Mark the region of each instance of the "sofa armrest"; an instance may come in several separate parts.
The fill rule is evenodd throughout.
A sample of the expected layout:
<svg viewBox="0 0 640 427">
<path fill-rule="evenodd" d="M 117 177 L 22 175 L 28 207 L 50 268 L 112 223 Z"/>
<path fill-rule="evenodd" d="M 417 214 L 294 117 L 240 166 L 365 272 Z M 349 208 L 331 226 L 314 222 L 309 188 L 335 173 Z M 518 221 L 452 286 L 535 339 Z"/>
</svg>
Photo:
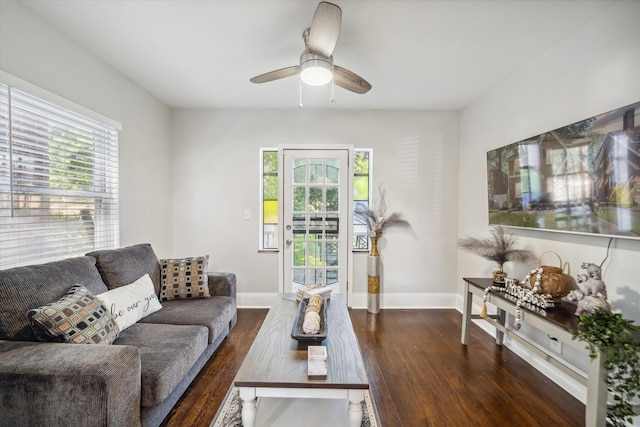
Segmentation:
<svg viewBox="0 0 640 427">
<path fill-rule="evenodd" d="M 1 416 L 0 424 L 14 427 L 40 425 L 99 426 L 140 426 L 141 370 L 139 350 L 133 346 L 43 343 L 19 341 L 0 341 L 0 411 Z"/>
<path fill-rule="evenodd" d="M 236 299 L 236 276 L 234 273 L 216 272 L 208 272 L 208 283 L 211 296 L 230 296 L 234 299 Z"/>
</svg>

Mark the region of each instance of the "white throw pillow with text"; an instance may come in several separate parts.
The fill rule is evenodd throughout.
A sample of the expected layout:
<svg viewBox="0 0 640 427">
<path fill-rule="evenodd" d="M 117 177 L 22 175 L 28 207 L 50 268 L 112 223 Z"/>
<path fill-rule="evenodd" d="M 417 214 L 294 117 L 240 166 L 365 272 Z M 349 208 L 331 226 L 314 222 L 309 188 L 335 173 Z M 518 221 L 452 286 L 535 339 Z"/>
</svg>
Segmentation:
<svg viewBox="0 0 640 427">
<path fill-rule="evenodd" d="M 142 277 L 131 284 L 113 289 L 107 292 L 97 295 L 111 314 L 114 321 L 121 331 L 136 323 L 139 320 L 163 308 L 158 299 L 153 284 L 149 275 L 147 274 Z"/>
</svg>

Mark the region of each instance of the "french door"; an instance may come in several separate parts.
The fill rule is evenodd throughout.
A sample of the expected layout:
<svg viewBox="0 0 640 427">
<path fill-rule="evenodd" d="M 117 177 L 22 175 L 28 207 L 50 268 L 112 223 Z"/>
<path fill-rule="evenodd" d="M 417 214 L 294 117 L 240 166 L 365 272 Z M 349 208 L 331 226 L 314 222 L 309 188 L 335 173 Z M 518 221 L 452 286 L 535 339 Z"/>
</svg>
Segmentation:
<svg viewBox="0 0 640 427">
<path fill-rule="evenodd" d="M 333 291 L 348 295 L 350 252 L 349 240 L 351 235 L 350 207 L 350 169 L 349 165 L 350 149 L 298 149 L 282 148 L 281 174 L 282 178 L 282 235 L 281 268 L 282 292 L 295 292 L 301 287 L 307 285 L 321 284 L 332 287 Z"/>
</svg>

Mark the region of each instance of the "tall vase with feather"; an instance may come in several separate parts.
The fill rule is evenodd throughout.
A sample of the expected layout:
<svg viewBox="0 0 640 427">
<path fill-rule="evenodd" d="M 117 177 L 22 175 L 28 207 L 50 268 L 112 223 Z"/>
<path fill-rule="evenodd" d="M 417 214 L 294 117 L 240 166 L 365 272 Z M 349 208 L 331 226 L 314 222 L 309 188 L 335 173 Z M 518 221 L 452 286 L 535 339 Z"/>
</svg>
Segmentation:
<svg viewBox="0 0 640 427">
<path fill-rule="evenodd" d="M 387 208 L 385 195 L 385 191 L 381 184 L 378 188 L 379 192 L 379 198 L 375 200 L 372 208 L 362 206 L 358 206 L 354 213 L 357 218 L 366 223 L 369 231 L 370 245 L 370 251 L 368 259 L 368 289 L 367 308 L 370 313 L 378 313 L 380 310 L 380 259 L 378 249 L 378 241 L 386 229 L 393 227 L 411 228 L 409 222 L 403 218 L 402 214 L 396 212 L 387 215 Z"/>
</svg>

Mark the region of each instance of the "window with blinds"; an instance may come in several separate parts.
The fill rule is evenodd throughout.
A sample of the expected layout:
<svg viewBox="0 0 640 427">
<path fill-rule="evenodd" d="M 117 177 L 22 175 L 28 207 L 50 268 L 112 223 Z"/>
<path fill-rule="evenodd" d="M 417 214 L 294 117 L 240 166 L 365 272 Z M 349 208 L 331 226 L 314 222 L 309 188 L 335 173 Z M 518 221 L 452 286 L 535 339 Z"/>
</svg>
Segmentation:
<svg viewBox="0 0 640 427">
<path fill-rule="evenodd" d="M 61 107 L 5 84 L 0 84 L 0 269 L 51 261 L 84 254 L 92 250 L 114 248 L 119 245 L 118 181 L 118 130 L 112 126 Z"/>
</svg>

